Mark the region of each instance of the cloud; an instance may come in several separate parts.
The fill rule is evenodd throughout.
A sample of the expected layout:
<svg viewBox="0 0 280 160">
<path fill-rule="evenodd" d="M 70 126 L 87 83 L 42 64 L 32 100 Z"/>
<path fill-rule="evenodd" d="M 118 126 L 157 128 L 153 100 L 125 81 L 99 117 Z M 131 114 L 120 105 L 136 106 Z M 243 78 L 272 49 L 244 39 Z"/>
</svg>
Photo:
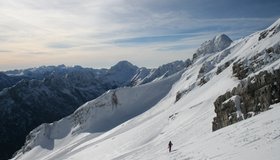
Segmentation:
<svg viewBox="0 0 280 160">
<path fill-rule="evenodd" d="M 3 52 L 1 53 L 5 52 L 4 53 L 12 52 L 9 50 L 0 50 L 0 52 Z"/>
<path fill-rule="evenodd" d="M 75 47 L 75 45 L 69 43 L 57 42 L 52 42 L 48 44 L 47 43 L 47 47 L 51 48 L 60 49 L 66 49 Z"/>
<path fill-rule="evenodd" d="M 231 38 L 236 39 L 249 34 L 266 27 L 278 18 L 279 14 L 278 11 L 279 1 L 274 1 L 268 2 L 245 0 L 241 2 L 237 0 L 222 1 L 198 0 L 194 1 L 186 0 L 140 0 L 54 0 L 47 1 L 45 0 L 11 0 L 7 1 L 0 1 L 0 46 L 1 50 L 9 50 L 10 55 L 9 59 L 16 58 L 19 56 L 32 55 L 36 57 L 43 57 L 51 64 L 58 63 L 66 63 L 67 56 L 72 55 L 73 59 L 72 63 L 89 65 L 90 61 L 94 67 L 95 63 L 104 61 L 113 56 L 114 61 L 123 58 L 129 59 L 131 57 L 119 56 L 123 55 L 129 56 L 138 54 L 134 52 L 145 52 L 151 55 L 145 54 L 147 60 L 141 60 L 142 65 L 148 65 L 147 59 L 159 54 L 171 54 L 162 63 L 170 60 L 178 59 L 189 56 L 203 41 L 210 39 L 216 35 L 222 33 L 228 34 Z M 87 60 L 98 58 L 95 62 Z M 2 53 L 0 59 L 5 59 Z M 104 67 L 110 65 L 104 62 Z M 65 56 L 64 59 L 57 56 Z M 187 56 L 184 56 L 184 51 Z"/>
<path fill-rule="evenodd" d="M 128 38 L 115 40 L 111 43 L 114 43 L 120 45 L 144 45 L 156 43 L 166 43 L 171 42 L 178 41 L 185 38 L 188 35 L 180 34 L 175 34 L 173 35 L 162 35 L 154 36 L 140 37 Z"/>
</svg>

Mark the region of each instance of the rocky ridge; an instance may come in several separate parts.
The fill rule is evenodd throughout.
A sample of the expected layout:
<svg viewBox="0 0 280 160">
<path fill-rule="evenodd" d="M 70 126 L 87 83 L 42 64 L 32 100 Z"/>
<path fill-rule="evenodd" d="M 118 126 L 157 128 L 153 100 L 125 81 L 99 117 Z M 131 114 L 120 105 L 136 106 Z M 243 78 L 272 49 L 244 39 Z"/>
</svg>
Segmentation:
<svg viewBox="0 0 280 160">
<path fill-rule="evenodd" d="M 262 112 L 268 110 L 270 105 L 280 102 L 280 69 L 269 72 L 263 71 L 253 77 L 249 77 L 241 81 L 238 86 L 229 91 L 223 95 L 219 96 L 214 103 L 215 108 L 216 116 L 213 121 L 213 131 L 217 130 L 224 127 L 235 123 L 242 120 L 249 118 Z"/>
</svg>

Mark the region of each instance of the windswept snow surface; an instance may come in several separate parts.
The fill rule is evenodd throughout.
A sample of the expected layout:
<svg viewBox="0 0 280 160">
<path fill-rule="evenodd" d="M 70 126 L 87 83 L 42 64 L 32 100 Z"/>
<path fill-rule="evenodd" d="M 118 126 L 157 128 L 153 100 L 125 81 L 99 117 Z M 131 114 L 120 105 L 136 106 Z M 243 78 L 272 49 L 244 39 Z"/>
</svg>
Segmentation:
<svg viewBox="0 0 280 160">
<path fill-rule="evenodd" d="M 88 112 L 96 114 L 83 114 L 81 125 L 75 125 L 68 123 L 64 123 L 69 125 L 55 127 L 63 132 L 63 128 L 71 130 L 64 136 L 56 136 L 52 143 L 52 147 L 42 147 L 51 141 L 39 137 L 29 143 L 33 145 L 32 149 L 24 154 L 18 153 L 14 159 L 25 160 L 35 159 L 38 160 L 86 160 L 90 159 L 99 160 L 109 160 L 113 159 L 118 160 L 192 160 L 204 159 L 225 160 L 241 160 L 245 159 L 264 160 L 279 160 L 280 138 L 280 103 L 272 105 L 270 110 L 216 131 L 212 133 L 212 122 L 215 115 L 213 103 L 218 96 L 230 90 L 238 84 L 239 80 L 232 75 L 232 63 L 219 74 L 216 74 L 217 68 L 221 65 L 230 60 L 235 61 L 247 59 L 263 51 L 268 48 L 279 44 L 280 38 L 279 32 L 270 37 L 265 38 L 259 41 L 258 39 L 260 32 L 254 34 L 232 43 L 229 47 L 222 51 L 198 59 L 190 66 L 186 69 L 178 81 L 174 76 L 162 81 L 162 80 L 133 88 L 126 88 L 117 90 L 117 95 L 123 92 L 127 95 L 119 100 L 120 104 L 117 109 L 108 108 L 111 104 L 105 104 L 105 108 L 100 107 Z M 161 83 L 158 87 L 163 87 L 166 82 L 173 78 L 174 83 L 171 89 L 167 87 L 161 91 L 166 92 L 161 100 L 151 100 L 151 102 L 158 102 L 152 106 L 146 104 L 153 94 L 158 94 L 159 88 L 152 88 L 152 86 Z M 197 83 L 200 69 L 206 61 L 211 61 L 212 66 L 203 76 L 208 77 L 208 82 L 203 85 Z M 74 114 L 86 107 L 99 101 L 107 103 L 112 91 L 79 108 Z M 276 59 L 261 67 L 257 71 L 275 69 L 279 68 L 280 60 Z M 105 126 L 121 118 L 129 120 L 122 123 L 119 120 L 119 125 L 107 131 Z M 133 109 L 139 109 L 139 115 L 132 118 L 126 117 L 126 112 L 133 113 Z M 175 97 L 178 92 L 187 90 L 180 100 L 175 103 Z M 171 140 L 174 145 L 170 154 L 168 151 L 168 142 Z M 280 19 L 272 25 L 280 25 Z M 67 121 L 67 118 L 60 120 Z M 100 115 L 100 119 L 95 117 Z M 54 128 L 49 131 L 55 131 Z"/>
<path fill-rule="evenodd" d="M 132 118 L 148 110 L 161 100 L 170 90 L 172 85 L 181 77 L 183 70 L 174 75 L 157 82 L 153 82 L 148 84 L 134 87 L 119 88 L 119 89 L 109 91 L 98 98 L 83 105 L 71 115 L 59 121 L 49 124 L 44 124 L 33 130 L 28 137 L 30 137 L 24 149 L 28 150 L 31 148 L 33 149 L 19 158 L 28 159 L 38 159 L 42 158 L 53 159 L 61 159 L 59 155 L 64 155 L 73 150 L 80 148 L 76 152 L 82 149 L 86 142 L 94 138 L 94 141 L 101 141 L 120 133 L 125 132 L 125 129 L 120 129 L 113 133 L 109 134 L 110 132 L 103 134 L 103 133 Z M 117 100 L 117 104 L 112 104 L 112 98 L 115 93 Z M 18 159 L 20 154 L 14 158 Z M 35 152 L 35 155 L 28 153 Z M 55 153 L 52 152 L 56 149 Z"/>
</svg>

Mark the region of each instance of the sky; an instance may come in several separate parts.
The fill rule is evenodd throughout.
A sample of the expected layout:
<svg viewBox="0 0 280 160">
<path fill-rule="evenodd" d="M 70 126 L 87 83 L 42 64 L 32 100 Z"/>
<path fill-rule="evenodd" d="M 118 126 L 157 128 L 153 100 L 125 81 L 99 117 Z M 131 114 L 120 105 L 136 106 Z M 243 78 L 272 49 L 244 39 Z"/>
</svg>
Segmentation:
<svg viewBox="0 0 280 160">
<path fill-rule="evenodd" d="M 0 0 L 0 71 L 25 68 L 36 67 L 43 65 L 55 65 L 64 64 L 68 66 L 79 65 L 86 67 L 101 68 L 108 68 L 121 60 L 127 60 L 136 65 L 152 68 L 170 62 L 177 60 L 185 60 L 191 57 L 200 44 L 207 40 L 211 39 L 216 35 L 223 33 L 228 35 L 233 40 L 246 36 L 256 31 L 266 28 L 280 17 L 280 0 Z"/>
</svg>

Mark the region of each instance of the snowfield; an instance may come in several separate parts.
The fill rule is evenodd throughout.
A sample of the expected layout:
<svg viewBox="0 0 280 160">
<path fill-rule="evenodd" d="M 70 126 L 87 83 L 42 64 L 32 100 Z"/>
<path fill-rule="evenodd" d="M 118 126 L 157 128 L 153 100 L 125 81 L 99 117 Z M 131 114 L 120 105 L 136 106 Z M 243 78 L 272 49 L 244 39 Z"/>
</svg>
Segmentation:
<svg viewBox="0 0 280 160">
<path fill-rule="evenodd" d="M 266 38 L 259 40 L 261 31 L 239 40 L 233 42 L 225 49 L 219 52 L 202 54 L 185 70 L 167 78 L 143 85 L 130 88 L 121 88 L 107 92 L 98 98 L 83 105 L 71 115 L 57 122 L 50 124 L 44 124 L 32 131 L 25 147 L 12 159 L 17 160 L 86 160 L 90 159 L 97 160 L 171 160 L 241 160 L 245 159 L 264 160 L 280 160 L 280 103 L 271 105 L 269 110 L 252 117 L 213 132 L 212 127 L 212 121 L 215 116 L 214 103 L 218 96 L 230 90 L 240 82 L 237 77 L 233 76 L 232 62 L 218 74 L 215 73 L 219 67 L 229 61 L 235 62 L 243 60 L 251 64 L 250 59 L 259 53 L 268 54 L 264 51 L 271 47 L 280 46 L 280 33 L 275 31 L 280 30 L 280 19 L 266 30 L 274 29 L 275 33 L 269 32 Z M 274 52 L 264 63 L 256 68 L 249 76 L 256 74 L 263 70 L 279 69 L 280 60 Z M 118 105 L 112 104 L 112 97 L 115 91 L 118 100 Z M 173 144 L 172 153 L 168 153 L 167 143 L 171 140 Z M 207 82 L 203 84 L 199 83 L 201 75 L 205 77 Z M 175 103 L 177 92 L 183 93 L 180 99 Z M 200 71 L 204 67 L 204 72 Z"/>
</svg>

